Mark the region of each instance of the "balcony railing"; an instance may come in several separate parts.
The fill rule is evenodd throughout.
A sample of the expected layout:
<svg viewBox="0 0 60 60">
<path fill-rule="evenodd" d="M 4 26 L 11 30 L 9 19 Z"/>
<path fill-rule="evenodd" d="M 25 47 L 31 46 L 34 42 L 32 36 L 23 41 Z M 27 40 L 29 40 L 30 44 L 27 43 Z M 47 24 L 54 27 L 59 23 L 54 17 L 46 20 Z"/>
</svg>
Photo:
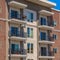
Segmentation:
<svg viewBox="0 0 60 60">
<path fill-rule="evenodd" d="M 46 35 L 45 40 L 44 37 L 43 38 L 44 40 L 42 40 L 41 40 L 39 36 L 39 40 L 41 41 L 54 41 L 53 37 L 49 37 L 47 36 Z"/>
<path fill-rule="evenodd" d="M 11 50 L 11 54 L 18 54 L 25 55 L 26 54 L 26 50 L 24 49 L 20 50 L 14 50 L 16 51 Z"/>
<path fill-rule="evenodd" d="M 18 50 L 11 50 L 11 54 L 15 54 L 26 55 L 26 49 L 22 49 Z"/>
<path fill-rule="evenodd" d="M 50 36 L 49 38 L 48 36 L 48 41 L 54 41 L 54 38 Z"/>
<path fill-rule="evenodd" d="M 11 36 L 22 37 L 26 38 L 24 37 L 26 37 L 26 33 L 24 32 L 14 32 L 16 33 L 11 32 L 11 34 L 10 32 Z"/>
<path fill-rule="evenodd" d="M 48 21 L 45 19 L 41 18 L 41 22 L 39 19 L 38 24 L 40 26 L 48 26 L 53 27 L 53 21 Z"/>
<path fill-rule="evenodd" d="M 48 52 L 48 56 L 54 56 L 54 52 L 52 51 L 50 52 Z"/>
<path fill-rule="evenodd" d="M 26 17 L 27 16 L 20 14 L 22 15 L 19 15 L 15 16 L 15 15 L 10 17 L 10 19 L 17 19 L 23 21 L 25 21 Z M 18 16 L 19 16 L 19 17 L 18 18 Z"/>
</svg>

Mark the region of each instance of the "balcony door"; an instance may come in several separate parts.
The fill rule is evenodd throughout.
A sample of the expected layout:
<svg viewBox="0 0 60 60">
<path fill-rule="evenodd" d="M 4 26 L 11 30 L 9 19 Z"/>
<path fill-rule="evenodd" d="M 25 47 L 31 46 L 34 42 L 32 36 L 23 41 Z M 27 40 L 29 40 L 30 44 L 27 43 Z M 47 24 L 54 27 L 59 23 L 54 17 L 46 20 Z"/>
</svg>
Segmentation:
<svg viewBox="0 0 60 60">
<path fill-rule="evenodd" d="M 19 53 L 20 48 L 19 44 L 11 44 L 11 53 L 14 54 Z"/>
<path fill-rule="evenodd" d="M 47 33 L 45 32 L 40 32 L 40 40 L 47 40 Z"/>
<path fill-rule="evenodd" d="M 41 47 L 41 56 L 46 56 L 47 54 L 47 48 L 45 47 Z"/>
<path fill-rule="evenodd" d="M 11 27 L 11 35 L 14 36 L 18 36 L 19 32 L 18 34 L 18 27 Z"/>
<path fill-rule="evenodd" d="M 40 24 L 43 25 L 47 25 L 47 18 L 45 17 L 40 17 Z"/>
</svg>

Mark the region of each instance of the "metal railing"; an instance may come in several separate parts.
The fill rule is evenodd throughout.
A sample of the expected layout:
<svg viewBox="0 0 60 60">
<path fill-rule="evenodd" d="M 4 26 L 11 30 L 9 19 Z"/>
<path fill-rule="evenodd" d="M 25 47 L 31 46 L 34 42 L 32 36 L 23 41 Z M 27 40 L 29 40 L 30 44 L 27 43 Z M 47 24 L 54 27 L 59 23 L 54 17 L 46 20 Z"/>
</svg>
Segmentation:
<svg viewBox="0 0 60 60">
<path fill-rule="evenodd" d="M 40 39 L 40 37 L 39 37 L 39 41 L 54 41 L 54 38 L 50 36 L 46 36 L 47 38 L 43 40 Z M 44 38 L 44 37 L 43 36 L 43 38 Z"/>
<path fill-rule="evenodd" d="M 15 51 L 11 50 L 11 54 L 17 54 L 26 55 L 26 49 L 22 49 L 18 50 L 13 50 Z"/>
<path fill-rule="evenodd" d="M 26 38 L 27 37 L 27 33 L 26 32 L 22 32 L 19 31 L 15 32 L 10 32 L 10 34 L 11 36 L 22 37 Z"/>
<path fill-rule="evenodd" d="M 42 54 L 40 50 L 39 56 L 54 56 L 54 52 L 52 51 L 47 51 L 45 52 L 44 50 L 44 54 L 43 52 Z"/>
</svg>

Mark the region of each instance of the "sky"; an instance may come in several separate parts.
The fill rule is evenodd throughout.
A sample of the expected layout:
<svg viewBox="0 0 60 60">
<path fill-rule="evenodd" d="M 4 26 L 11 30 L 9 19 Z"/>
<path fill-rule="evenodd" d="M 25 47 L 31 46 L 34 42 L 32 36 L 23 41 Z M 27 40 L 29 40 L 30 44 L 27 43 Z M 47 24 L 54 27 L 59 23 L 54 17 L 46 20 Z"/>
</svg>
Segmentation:
<svg viewBox="0 0 60 60">
<path fill-rule="evenodd" d="M 60 10 L 60 0 L 48 0 L 53 2 L 56 3 L 56 7 L 53 8 Z"/>
</svg>

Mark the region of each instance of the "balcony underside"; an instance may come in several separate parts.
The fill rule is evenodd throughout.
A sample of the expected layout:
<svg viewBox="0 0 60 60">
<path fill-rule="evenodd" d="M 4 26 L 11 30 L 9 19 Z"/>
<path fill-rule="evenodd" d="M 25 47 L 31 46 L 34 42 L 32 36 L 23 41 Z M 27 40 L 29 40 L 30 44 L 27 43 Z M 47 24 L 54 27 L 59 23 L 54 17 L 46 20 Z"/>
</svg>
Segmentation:
<svg viewBox="0 0 60 60">
<path fill-rule="evenodd" d="M 53 27 L 44 25 L 41 25 L 37 27 L 43 29 L 48 30 L 53 30 L 55 28 Z"/>
<path fill-rule="evenodd" d="M 27 6 L 28 5 L 24 4 L 14 1 L 10 1 L 9 4 L 11 6 L 19 8 L 26 8 Z"/>
<path fill-rule="evenodd" d="M 39 56 L 39 58 L 44 59 L 51 59 L 56 57 L 53 56 Z"/>
<path fill-rule="evenodd" d="M 23 37 L 22 37 L 11 36 L 9 39 L 19 41 L 23 41 L 27 39 Z"/>
<path fill-rule="evenodd" d="M 16 57 L 26 57 L 26 55 L 14 54 L 9 55 L 7 56 Z"/>
<path fill-rule="evenodd" d="M 39 43 L 44 44 L 54 44 L 56 42 L 52 41 L 39 41 Z"/>
<path fill-rule="evenodd" d="M 25 24 L 26 22 L 26 21 L 18 19 L 11 19 L 7 21 L 11 23 L 21 24 Z"/>
<path fill-rule="evenodd" d="M 49 1 L 43 0 L 26 0 L 34 3 L 35 3 L 39 5 L 41 5 L 52 8 L 52 7 L 56 6 L 56 4 Z"/>
<path fill-rule="evenodd" d="M 46 16 L 50 16 L 54 14 L 55 13 L 48 11 L 44 10 L 40 10 L 42 11 L 39 11 L 39 13 Z"/>
</svg>

